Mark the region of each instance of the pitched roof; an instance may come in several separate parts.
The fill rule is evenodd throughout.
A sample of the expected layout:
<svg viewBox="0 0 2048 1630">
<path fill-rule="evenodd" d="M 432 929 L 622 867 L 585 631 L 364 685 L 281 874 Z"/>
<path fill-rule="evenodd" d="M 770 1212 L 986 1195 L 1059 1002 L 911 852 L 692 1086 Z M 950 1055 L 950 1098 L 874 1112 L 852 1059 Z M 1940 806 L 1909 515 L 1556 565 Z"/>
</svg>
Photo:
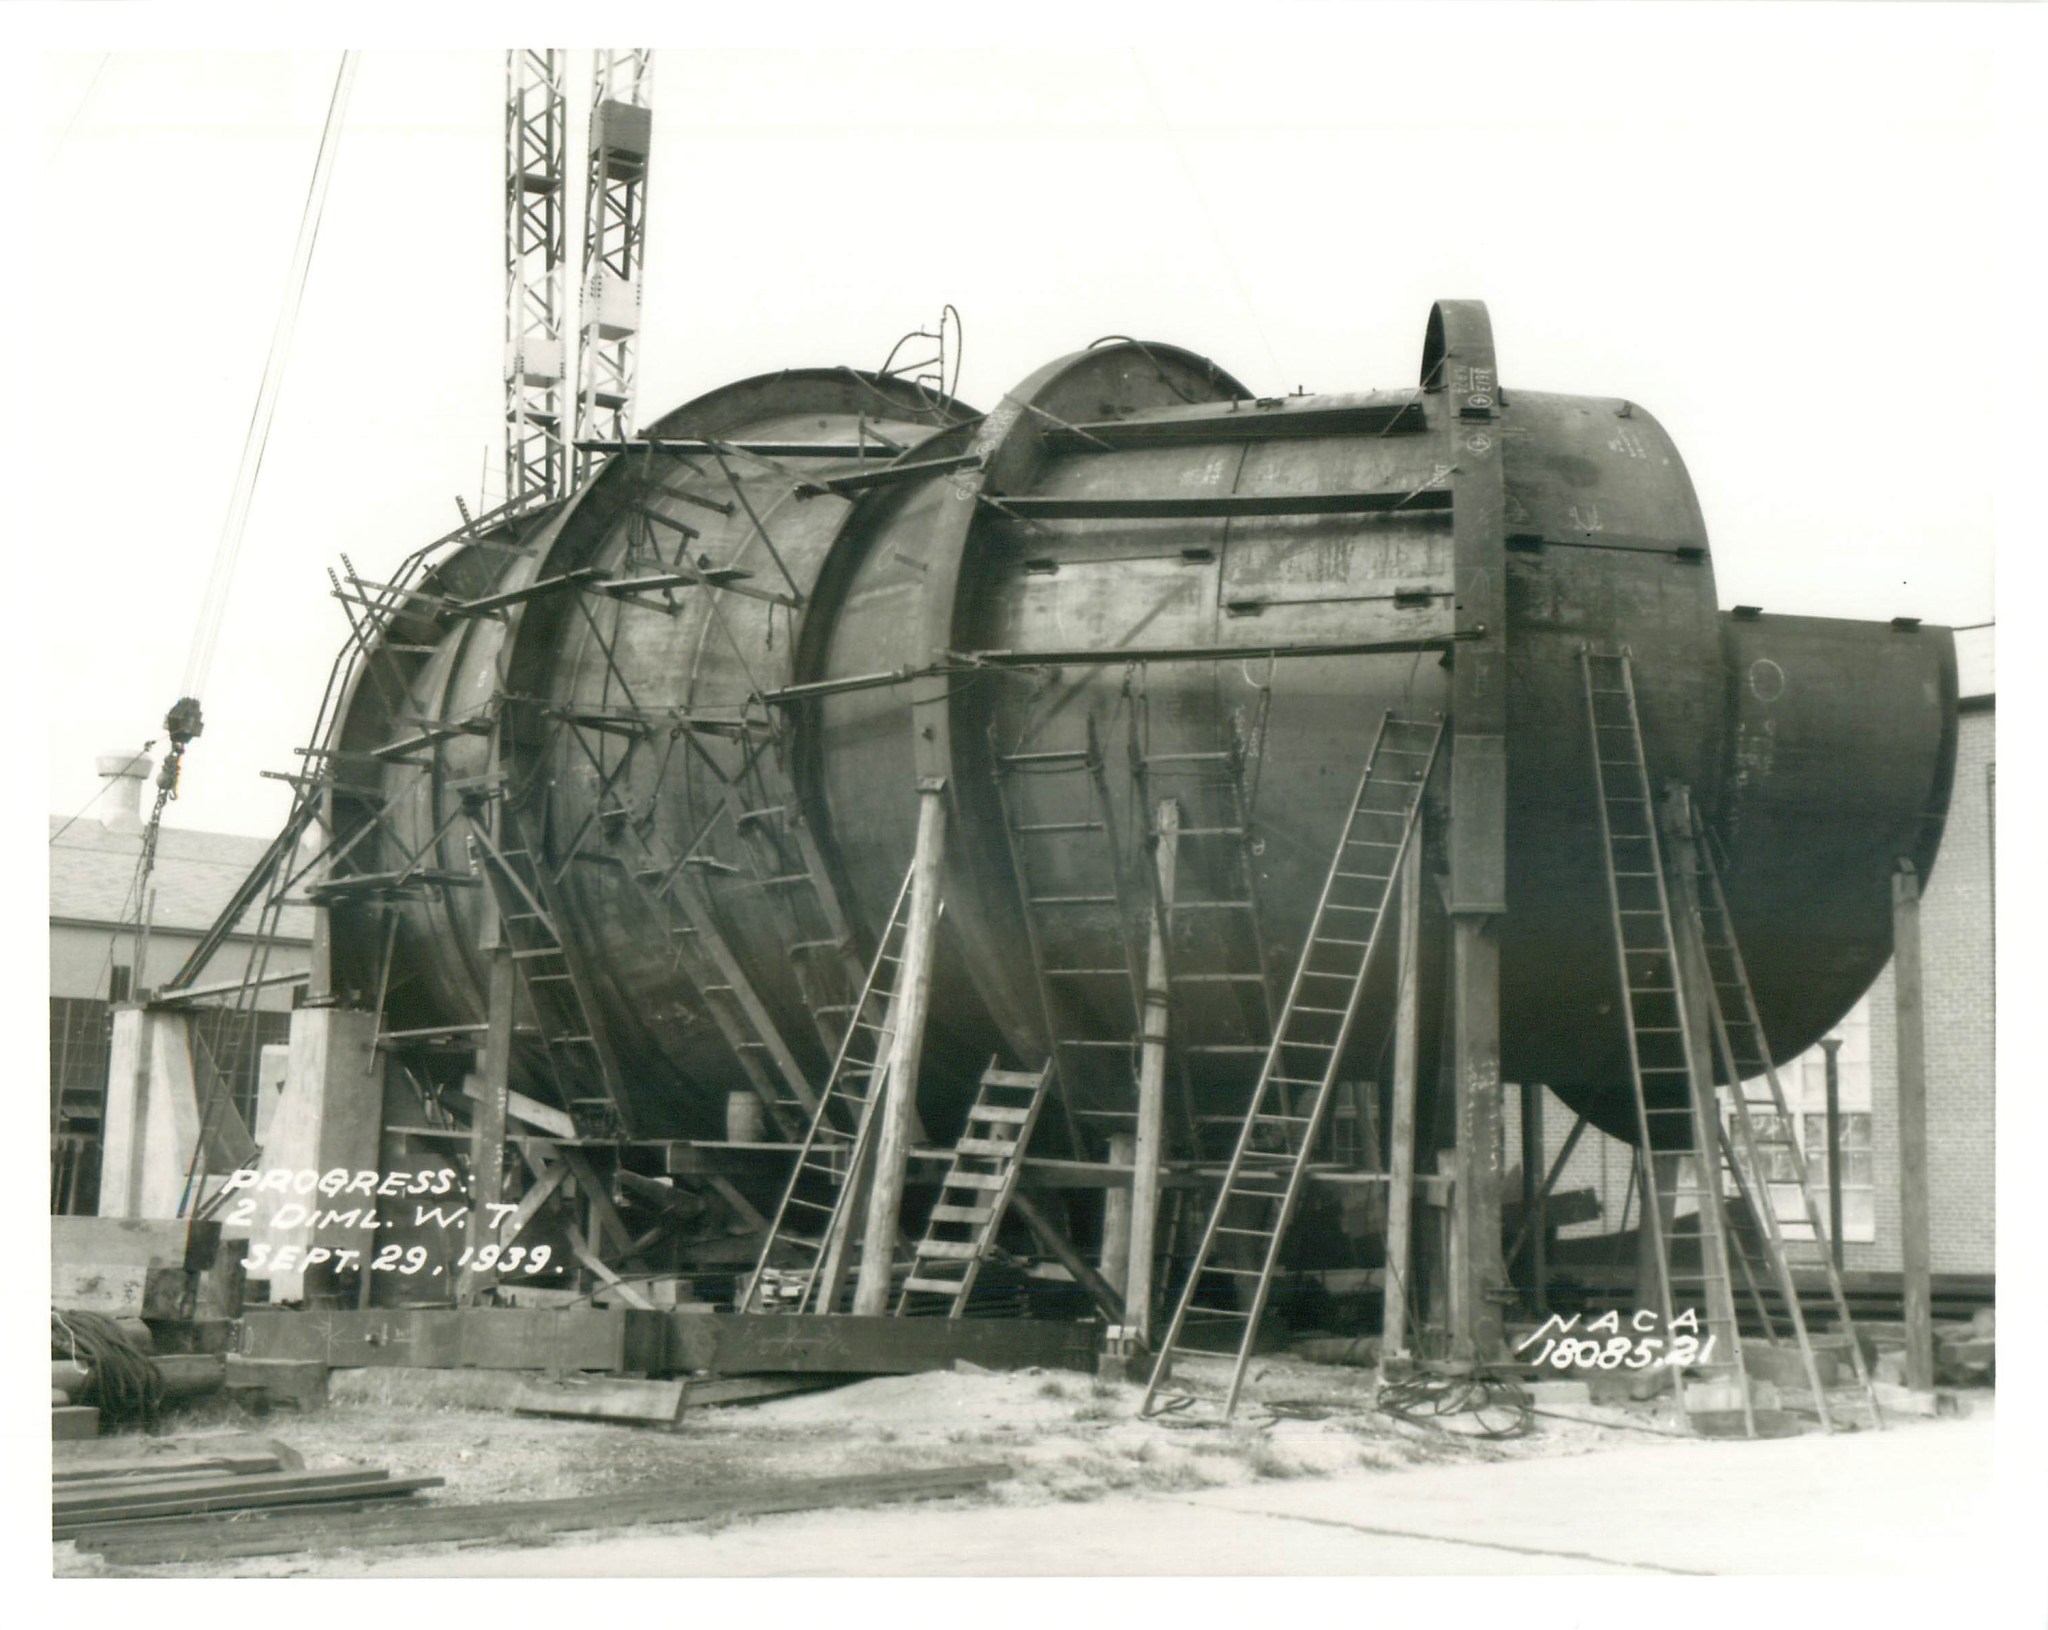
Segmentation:
<svg viewBox="0 0 2048 1630">
<path fill-rule="evenodd" d="M 200 932 L 209 927 L 268 848 L 270 839 L 195 831 L 166 826 L 160 830 L 152 884 L 156 896 L 152 925 L 163 930 Z M 141 850 L 141 831 L 111 830 L 98 821 L 79 818 L 66 827 L 63 817 L 50 818 L 49 916 L 112 925 L 135 917 L 129 896 Z M 313 915 L 310 907 L 285 906 L 278 927 L 281 937 L 305 941 L 312 937 Z M 251 907 L 237 927 L 253 932 L 259 907 Z"/>
</svg>

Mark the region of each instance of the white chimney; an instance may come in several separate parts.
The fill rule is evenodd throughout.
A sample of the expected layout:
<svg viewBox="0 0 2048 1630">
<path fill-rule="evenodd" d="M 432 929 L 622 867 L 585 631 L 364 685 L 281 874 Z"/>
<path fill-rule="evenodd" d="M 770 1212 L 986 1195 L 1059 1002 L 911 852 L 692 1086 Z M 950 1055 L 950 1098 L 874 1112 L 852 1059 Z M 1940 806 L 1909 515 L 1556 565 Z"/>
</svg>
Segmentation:
<svg viewBox="0 0 2048 1630">
<path fill-rule="evenodd" d="M 140 807 L 143 790 L 153 771 L 153 762 L 148 754 L 125 750 L 100 755 L 95 763 L 104 784 L 97 806 L 102 825 L 109 831 L 132 833 L 142 830 Z"/>
</svg>

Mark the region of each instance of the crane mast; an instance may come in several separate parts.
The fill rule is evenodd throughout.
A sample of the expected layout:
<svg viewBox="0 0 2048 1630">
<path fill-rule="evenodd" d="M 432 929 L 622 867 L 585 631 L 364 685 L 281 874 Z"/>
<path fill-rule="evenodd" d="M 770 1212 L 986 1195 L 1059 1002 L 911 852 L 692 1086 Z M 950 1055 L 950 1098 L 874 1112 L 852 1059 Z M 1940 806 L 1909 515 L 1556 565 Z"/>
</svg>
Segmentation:
<svg viewBox="0 0 2048 1630">
<path fill-rule="evenodd" d="M 574 443 L 575 480 L 580 485 L 600 457 L 587 442 L 627 440 L 632 434 L 645 220 L 645 183 L 651 132 L 652 50 L 597 51 L 594 69 L 585 211 Z"/>
<path fill-rule="evenodd" d="M 505 122 L 505 489 L 507 502 L 558 497 L 564 489 L 568 463 L 562 398 L 567 379 L 564 337 L 566 240 L 566 102 L 563 86 L 563 51 L 508 50 Z"/>
</svg>

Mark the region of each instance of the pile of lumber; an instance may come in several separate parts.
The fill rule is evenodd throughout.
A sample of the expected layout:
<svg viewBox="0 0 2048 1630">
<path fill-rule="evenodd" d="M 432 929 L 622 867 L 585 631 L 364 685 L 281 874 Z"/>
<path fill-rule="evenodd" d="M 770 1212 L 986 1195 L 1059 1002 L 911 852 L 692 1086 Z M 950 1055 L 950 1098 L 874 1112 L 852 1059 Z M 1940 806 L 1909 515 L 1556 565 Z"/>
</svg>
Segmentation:
<svg viewBox="0 0 2048 1630">
<path fill-rule="evenodd" d="M 737 1517 L 970 1494 L 1009 1474 L 1005 1466 L 982 1464 L 878 1474 L 800 1479 L 738 1487 L 663 1486 L 607 1495 L 455 1506 L 364 1500 L 360 1486 L 328 1503 L 289 1509 L 254 1509 L 184 1518 L 118 1522 L 75 1530 L 80 1548 L 97 1552 L 112 1567 L 214 1562 L 321 1549 L 355 1549 L 419 1543 L 521 1542 L 568 1532 L 619 1528 L 642 1524 L 729 1520 Z M 394 1494 L 440 1481 L 432 1478 L 387 1481 Z M 64 1512 L 59 1506 L 58 1534 L 65 1533 Z"/>
<path fill-rule="evenodd" d="M 159 1455 L 124 1460 L 106 1459 L 57 1464 L 52 1471 L 53 1539 L 76 1539 L 83 1548 L 97 1549 L 153 1539 L 194 1525 L 244 1524 L 288 1510 L 325 1523 L 340 1514 L 411 1506 L 416 1491 L 442 1485 L 439 1476 L 393 1478 L 381 1468 L 357 1467 L 339 1471 L 309 1472 L 287 1465 L 279 1453 L 231 1452 L 176 1458 Z"/>
</svg>

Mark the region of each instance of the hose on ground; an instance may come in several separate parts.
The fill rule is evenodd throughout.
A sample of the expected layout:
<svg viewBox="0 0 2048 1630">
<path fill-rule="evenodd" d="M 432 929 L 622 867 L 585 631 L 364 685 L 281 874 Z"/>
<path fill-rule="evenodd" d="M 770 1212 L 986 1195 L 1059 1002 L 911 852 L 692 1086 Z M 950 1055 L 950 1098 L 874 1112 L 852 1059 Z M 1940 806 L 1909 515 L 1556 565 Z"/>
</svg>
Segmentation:
<svg viewBox="0 0 2048 1630">
<path fill-rule="evenodd" d="M 51 1345 L 53 1358 L 69 1358 L 86 1368 L 90 1376 L 79 1401 L 95 1404 L 105 1417 L 140 1420 L 146 1429 L 155 1427 L 164 1392 L 163 1377 L 149 1354 L 107 1316 L 88 1312 L 51 1310 Z"/>
</svg>

